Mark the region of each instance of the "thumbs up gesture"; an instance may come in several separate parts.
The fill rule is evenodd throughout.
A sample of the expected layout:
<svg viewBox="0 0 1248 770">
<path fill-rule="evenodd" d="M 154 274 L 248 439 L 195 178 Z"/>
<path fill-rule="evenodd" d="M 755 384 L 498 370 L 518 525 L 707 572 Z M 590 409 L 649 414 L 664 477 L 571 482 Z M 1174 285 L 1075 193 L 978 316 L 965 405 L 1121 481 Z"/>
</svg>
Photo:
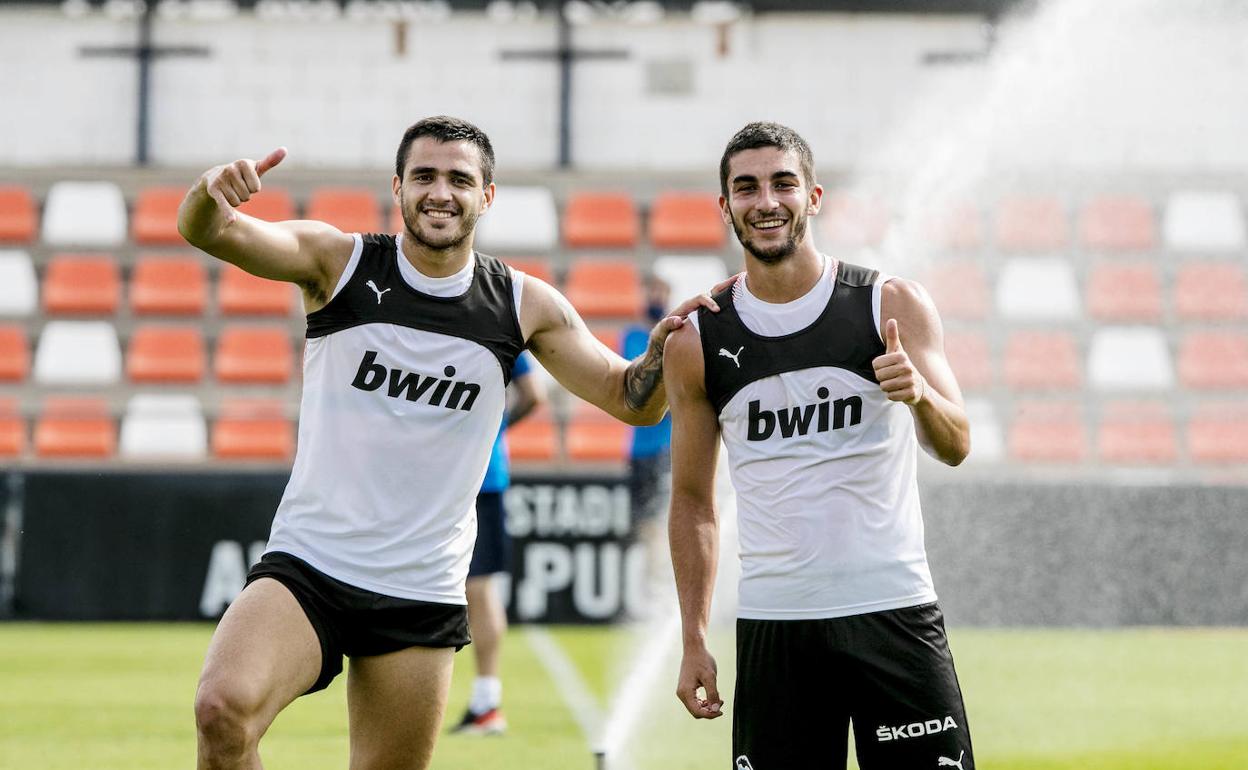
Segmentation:
<svg viewBox="0 0 1248 770">
<path fill-rule="evenodd" d="M 203 177 L 205 191 L 216 202 L 222 216 L 228 225 L 236 221 L 238 214 L 233 210 L 261 189 L 261 177 L 284 159 L 288 153 L 285 147 L 279 147 L 258 162 L 250 159 L 242 159 L 210 169 Z"/>
<path fill-rule="evenodd" d="M 902 345 L 897 320 L 890 318 L 885 324 L 885 353 L 872 361 L 876 378 L 889 400 L 903 403 L 913 406 L 921 402 L 926 393 L 926 382 L 922 375 L 914 366 Z"/>
</svg>

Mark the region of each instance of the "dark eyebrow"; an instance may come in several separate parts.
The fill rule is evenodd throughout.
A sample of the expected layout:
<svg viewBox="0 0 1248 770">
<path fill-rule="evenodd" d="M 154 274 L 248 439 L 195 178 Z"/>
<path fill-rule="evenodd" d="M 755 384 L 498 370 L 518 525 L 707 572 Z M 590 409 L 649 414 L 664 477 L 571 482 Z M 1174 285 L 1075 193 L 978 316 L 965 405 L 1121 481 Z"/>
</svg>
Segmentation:
<svg viewBox="0 0 1248 770">
<path fill-rule="evenodd" d="M 752 175 L 745 174 L 736 176 L 732 180 L 732 184 L 757 182 L 757 178 Z"/>
<path fill-rule="evenodd" d="M 440 173 L 440 169 L 428 166 L 414 167 L 408 170 L 409 177 L 422 174 L 432 174 L 436 175 Z M 469 173 L 454 169 L 445 172 L 454 179 L 461 179 L 476 183 L 477 181 L 476 177 Z"/>
<path fill-rule="evenodd" d="M 781 170 L 773 173 L 771 178 L 774 180 L 787 177 L 798 178 L 798 173 L 793 171 L 785 170 Z"/>
</svg>

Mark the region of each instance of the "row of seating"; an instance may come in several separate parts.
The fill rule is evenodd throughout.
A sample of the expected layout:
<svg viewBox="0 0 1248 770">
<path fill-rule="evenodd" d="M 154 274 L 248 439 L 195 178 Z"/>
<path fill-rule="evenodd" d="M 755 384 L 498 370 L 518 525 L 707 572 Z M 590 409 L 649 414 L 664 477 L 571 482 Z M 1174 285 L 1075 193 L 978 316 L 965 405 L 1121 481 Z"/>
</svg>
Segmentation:
<svg viewBox="0 0 1248 770">
<path fill-rule="evenodd" d="M 1082 202 L 1074 213 L 1063 198 L 1055 195 L 1006 196 L 992 205 L 989 229 L 983 206 L 969 202 L 933 204 L 924 209 L 923 235 L 931 242 L 948 249 L 976 249 L 989 244 L 1004 252 L 1054 252 L 1079 246 L 1092 252 L 1146 253 L 1162 246 L 1175 252 L 1232 253 L 1248 248 L 1243 202 L 1231 191 L 1175 190 L 1160 205 L 1132 195 L 1099 195 Z M 150 187 L 138 192 L 130 218 L 121 189 L 111 182 L 66 182 L 55 183 L 48 191 L 40 224 L 35 197 L 23 185 L 0 185 L 0 243 L 30 243 L 37 237 L 49 246 L 116 247 L 130 239 L 141 246 L 162 246 L 183 243 L 176 227 L 176 211 L 186 189 L 179 187 Z M 545 187 L 501 186 L 493 210 L 479 222 L 478 243 L 485 250 L 548 252 L 562 244 L 571 249 L 636 247 L 642 240 L 642 216 L 637 201 L 629 193 L 584 191 L 569 193 L 560 218 L 553 194 Z M 648 241 L 657 249 L 721 249 L 728 243 L 715 192 L 660 192 L 648 205 Z M 863 194 L 834 190 L 827 195 L 819 223 L 824 247 L 879 245 L 898 216 L 882 199 Z M 312 191 L 302 212 L 303 218 L 323 220 L 351 232 L 400 231 L 401 218 L 397 209 L 373 189 L 325 186 Z M 269 220 L 292 219 L 298 214 L 295 202 L 288 190 L 268 186 L 241 210 Z"/>
</svg>

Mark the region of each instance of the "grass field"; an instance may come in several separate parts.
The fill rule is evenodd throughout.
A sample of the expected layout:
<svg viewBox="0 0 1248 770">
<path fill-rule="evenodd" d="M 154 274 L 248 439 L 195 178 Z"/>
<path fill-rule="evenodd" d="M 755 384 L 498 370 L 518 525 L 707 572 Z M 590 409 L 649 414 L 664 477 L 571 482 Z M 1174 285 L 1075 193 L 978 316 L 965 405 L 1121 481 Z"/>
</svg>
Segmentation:
<svg viewBox="0 0 1248 770">
<path fill-rule="evenodd" d="M 988 770 L 1244 770 L 1248 765 L 1248 629 L 1077 631 L 954 629 L 950 635 L 966 696 L 979 767 Z M 190 703 L 211 625 L 52 624 L 0 624 L 0 769 L 9 770 L 163 770 L 194 767 L 194 741 Z M 443 737 L 435 754 L 434 767 L 446 770 L 591 770 L 593 765 L 585 736 L 522 630 L 513 630 L 505 650 L 506 711 L 512 730 L 502 738 Z M 638 727 L 625 743 L 631 750 L 627 766 L 648 770 L 728 769 L 730 719 L 694 723 L 672 696 L 676 660 L 664 661 L 660 682 L 646 700 Z M 268 770 L 311 770 L 346 767 L 345 692 L 340 678 L 327 692 L 301 699 L 280 716 L 261 747 Z M 617 666 L 639 642 L 638 632 L 624 628 L 550 628 L 550 634 L 603 710 L 616 701 Z M 466 654 L 459 656 L 449 720 L 464 707 L 472 668 Z M 714 639 L 724 690 L 732 692 L 731 634 L 726 631 Z"/>
</svg>

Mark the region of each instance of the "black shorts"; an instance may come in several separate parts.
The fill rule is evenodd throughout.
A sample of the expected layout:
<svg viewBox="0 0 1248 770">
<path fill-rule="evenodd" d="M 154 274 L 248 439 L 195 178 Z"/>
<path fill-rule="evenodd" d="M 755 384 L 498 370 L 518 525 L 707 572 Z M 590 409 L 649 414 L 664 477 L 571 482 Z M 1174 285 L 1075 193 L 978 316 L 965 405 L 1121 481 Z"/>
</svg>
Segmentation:
<svg viewBox="0 0 1248 770">
<path fill-rule="evenodd" d="M 506 530 L 505 517 L 504 497 L 502 493 L 482 492 L 476 497 L 477 531 L 475 546 L 468 572 L 468 577 L 484 576 L 508 571 L 510 560 L 510 538 Z"/>
<path fill-rule="evenodd" d="M 759 770 L 846 767 L 848 725 L 852 722 L 858 762 L 862 770 L 905 770 L 949 767 L 970 770 L 974 767 L 971 742 L 961 692 L 947 643 L 942 613 L 935 602 L 914 607 L 832 619 L 779 621 L 738 619 L 737 626 L 737 683 L 733 705 L 733 768 Z"/>
<path fill-rule="evenodd" d="M 343 670 L 342 657 L 382 655 L 411 647 L 455 647 L 457 651 L 469 642 L 466 606 L 403 599 L 388 596 L 357 588 L 320 572 L 298 558 L 283 552 L 265 553 L 247 575 L 248 584 L 260 578 L 272 578 L 283 584 L 294 595 L 317 634 L 322 652 L 322 665 L 320 675 L 307 693 L 324 689 Z"/>
<path fill-rule="evenodd" d="M 671 470 L 670 453 L 666 450 L 655 454 L 631 458 L 629 469 L 629 490 L 633 524 L 661 517 L 667 506 L 670 493 L 670 474 Z"/>
</svg>

